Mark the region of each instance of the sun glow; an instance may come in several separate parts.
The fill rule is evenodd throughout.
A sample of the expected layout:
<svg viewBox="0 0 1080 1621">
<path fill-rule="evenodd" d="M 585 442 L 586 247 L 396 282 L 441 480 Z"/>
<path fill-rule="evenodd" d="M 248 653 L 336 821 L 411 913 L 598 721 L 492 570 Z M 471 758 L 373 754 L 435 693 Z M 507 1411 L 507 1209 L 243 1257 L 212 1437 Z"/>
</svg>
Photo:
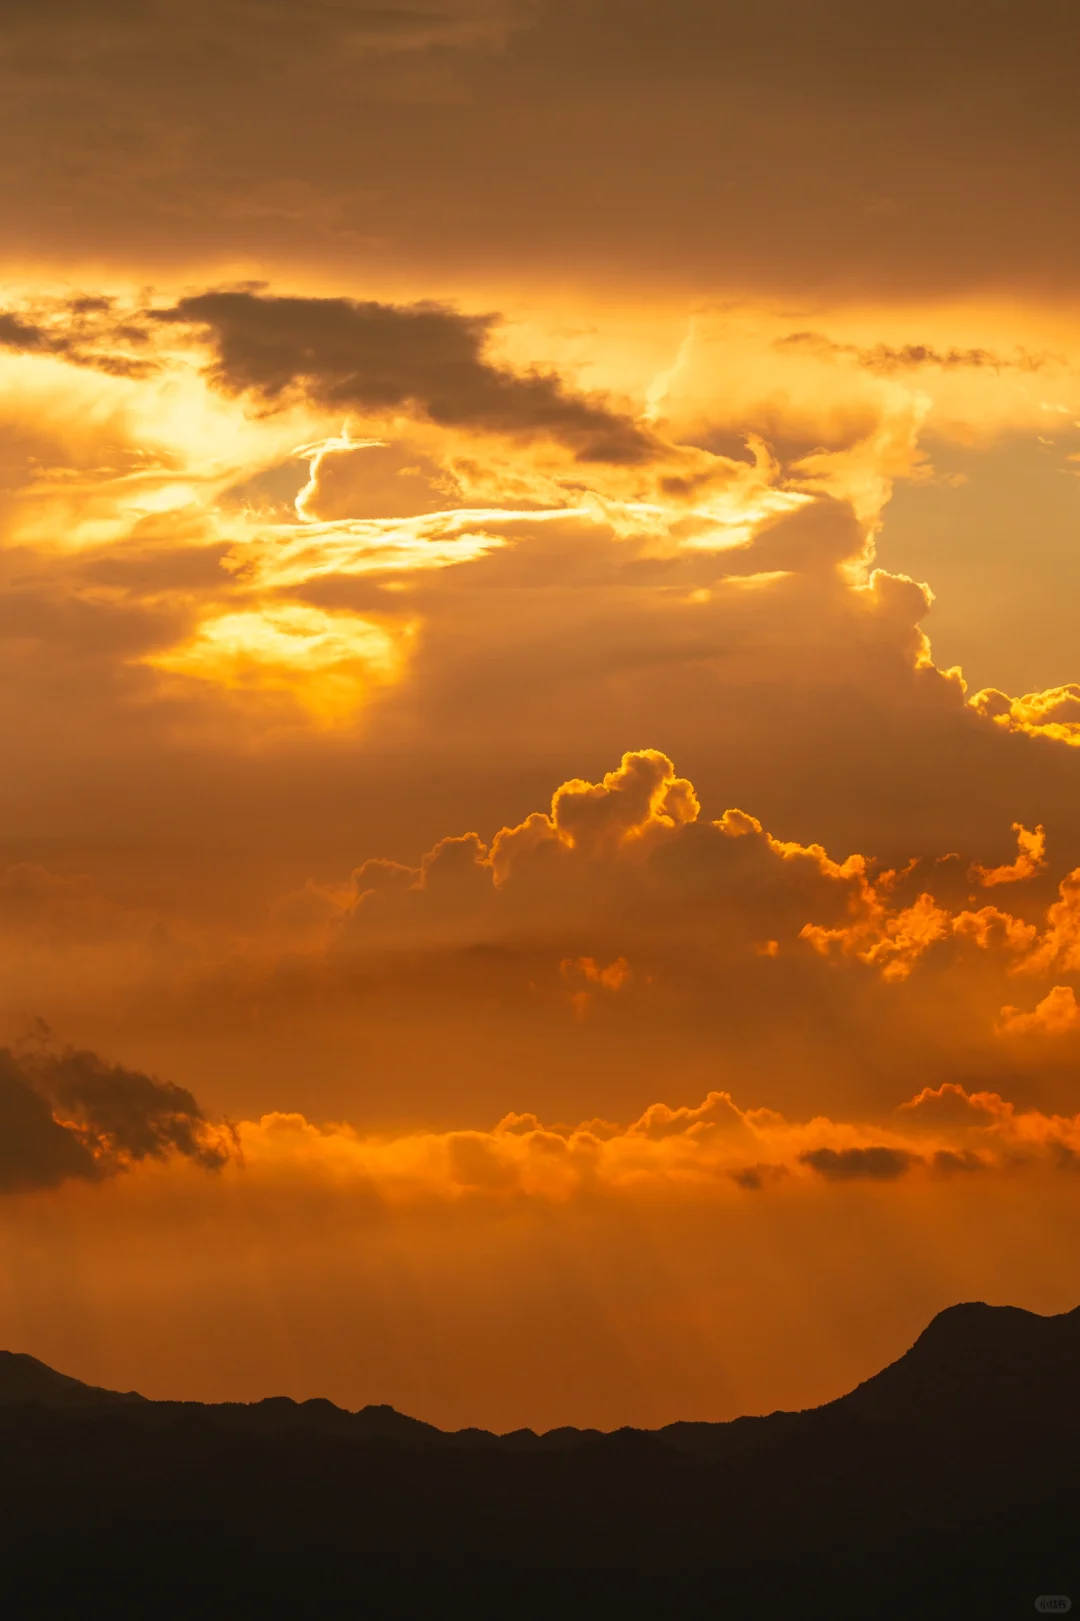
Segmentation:
<svg viewBox="0 0 1080 1621">
<path fill-rule="evenodd" d="M 330 613 L 301 603 L 281 603 L 226 613 L 204 621 L 190 641 L 144 661 L 161 670 L 215 684 L 235 692 L 288 695 L 322 725 L 348 724 L 374 688 L 399 678 L 415 628 L 411 622 L 393 624 L 342 612 Z"/>
</svg>

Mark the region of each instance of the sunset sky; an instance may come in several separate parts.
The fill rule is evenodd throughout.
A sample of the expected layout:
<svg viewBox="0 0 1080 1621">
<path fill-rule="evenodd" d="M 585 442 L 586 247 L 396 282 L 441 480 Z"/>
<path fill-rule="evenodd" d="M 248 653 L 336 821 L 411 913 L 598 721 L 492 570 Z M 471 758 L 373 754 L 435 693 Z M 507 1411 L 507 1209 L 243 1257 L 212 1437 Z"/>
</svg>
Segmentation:
<svg viewBox="0 0 1080 1621">
<path fill-rule="evenodd" d="M 164 1397 L 387 1402 L 443 1426 L 654 1425 L 826 1401 L 903 1351 L 936 1309 L 971 1297 L 1058 1312 L 1080 1301 L 1080 220 L 1076 210 L 1080 14 L 1055 0 L 747 6 L 707 0 L 8 0 L 0 49 L 0 725 L 0 1341 L 93 1382 Z"/>
</svg>

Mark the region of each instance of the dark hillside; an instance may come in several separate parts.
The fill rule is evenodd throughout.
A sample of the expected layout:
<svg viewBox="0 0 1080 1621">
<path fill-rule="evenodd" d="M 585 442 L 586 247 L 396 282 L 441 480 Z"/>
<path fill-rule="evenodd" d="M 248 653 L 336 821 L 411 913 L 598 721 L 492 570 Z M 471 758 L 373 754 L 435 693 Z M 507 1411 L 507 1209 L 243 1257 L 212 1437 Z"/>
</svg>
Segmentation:
<svg viewBox="0 0 1080 1621">
<path fill-rule="evenodd" d="M 784 1616 L 837 1619 L 1031 1616 L 1041 1594 L 1080 1595 L 1080 1311 L 1047 1319 L 1005 1308 L 965 1305 L 940 1315 L 904 1357 L 842 1399 L 812 1411 L 718 1425 L 677 1424 L 659 1432 L 445 1433 L 377 1406 L 352 1415 L 326 1402 L 266 1401 L 249 1406 L 155 1403 L 91 1392 L 74 1405 L 63 1379 L 41 1380 L 35 1401 L 1 1398 L 0 1597 L 13 1615 L 169 1616 L 202 1615 L 501 1618 Z"/>
</svg>

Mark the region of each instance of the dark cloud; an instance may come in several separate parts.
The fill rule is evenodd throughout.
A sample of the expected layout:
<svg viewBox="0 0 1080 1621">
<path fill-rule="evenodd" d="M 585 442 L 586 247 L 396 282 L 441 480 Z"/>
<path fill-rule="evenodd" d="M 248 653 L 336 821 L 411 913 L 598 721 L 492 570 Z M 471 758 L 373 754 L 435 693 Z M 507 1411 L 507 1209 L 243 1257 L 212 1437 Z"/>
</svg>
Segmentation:
<svg viewBox="0 0 1080 1621">
<path fill-rule="evenodd" d="M 402 306 L 346 299 L 265 296 L 248 290 L 221 290 L 183 298 L 174 308 L 156 313 L 159 321 L 196 325 L 209 331 L 217 352 L 211 375 L 219 386 L 233 393 L 252 392 L 273 406 L 297 389 L 322 406 L 371 412 L 410 408 L 434 423 L 530 438 L 549 436 L 570 446 L 581 460 L 635 463 L 648 459 L 657 449 L 650 435 L 599 397 L 588 397 L 570 390 L 556 374 L 536 369 L 520 374 L 489 361 L 485 353 L 496 319 L 491 316 L 471 316 L 432 302 Z"/>
<path fill-rule="evenodd" d="M 934 1153 L 932 1160 L 933 1169 L 942 1174 L 979 1172 L 987 1169 L 987 1163 L 979 1154 L 968 1150 L 961 1152 L 949 1150 L 940 1150 Z"/>
<path fill-rule="evenodd" d="M 1074 191 L 1077 112 L 1073 78 L 1080 26 L 1075 10 L 1047 0 L 1021 7 L 961 0 L 888 8 L 776 0 L 768 29 L 734 0 L 556 0 L 540 6 L 471 0 L 415 5 L 316 4 L 314 0 L 174 0 L 32 5 L 25 0 L 5 8 L 0 124 L 6 143 L 5 235 L 22 258 L 148 254 L 156 265 L 230 260 L 300 266 L 436 266 L 453 282 L 480 266 L 568 286 L 586 276 L 641 288 L 844 287 L 866 293 L 1075 284 L 1077 225 L 1061 201 Z"/>
<path fill-rule="evenodd" d="M 0 346 L 21 353 L 57 356 L 73 364 L 120 376 L 143 377 L 157 369 L 155 362 L 140 353 L 148 343 L 147 327 L 137 314 L 131 319 L 115 312 L 111 299 L 93 295 L 80 295 L 67 299 L 44 299 L 21 311 L 0 310 Z"/>
<path fill-rule="evenodd" d="M 775 1181 L 787 1175 L 787 1168 L 784 1164 L 763 1163 L 740 1168 L 729 1173 L 736 1185 L 747 1191 L 761 1191 L 767 1181 Z"/>
<path fill-rule="evenodd" d="M 32 1050 L 20 1052 L 0 1048 L 0 1193 L 55 1186 L 68 1179 L 95 1180 L 112 1175 L 134 1163 L 177 1153 L 209 1169 L 219 1169 L 230 1156 L 231 1140 L 228 1130 L 211 1127 L 193 1095 L 185 1089 L 119 1065 L 110 1065 L 92 1052 L 68 1048 L 58 1052 Z"/>
<path fill-rule="evenodd" d="M 174 1150 L 209 1167 L 219 1167 L 227 1157 L 218 1138 L 207 1133 L 207 1121 L 193 1094 L 184 1088 L 104 1060 L 92 1052 L 70 1048 L 36 1063 L 37 1084 L 71 1115 L 108 1162 L 162 1158 Z"/>
<path fill-rule="evenodd" d="M 858 351 L 859 363 L 869 370 L 886 373 L 901 370 L 930 366 L 946 370 L 989 367 L 997 370 L 1009 365 L 1023 364 L 1025 369 L 1035 369 L 1037 362 L 1008 360 L 984 348 L 940 350 L 925 344 L 909 344 L 898 347 L 878 344 L 869 349 Z"/>
<path fill-rule="evenodd" d="M 34 352 L 48 347 L 45 335 L 39 327 L 9 312 L 0 312 L 0 345 L 21 352 Z"/>
<path fill-rule="evenodd" d="M 918 1156 L 905 1151 L 884 1146 L 837 1150 L 823 1148 L 807 1152 L 800 1156 L 800 1162 L 809 1166 L 821 1176 L 831 1181 L 869 1180 L 886 1181 L 894 1180 L 905 1174 L 917 1162 Z"/>
<path fill-rule="evenodd" d="M 931 367 L 943 370 L 977 369 L 1037 371 L 1046 366 L 1050 357 L 1043 355 L 1030 355 L 1019 347 L 1009 356 L 980 347 L 940 349 L 928 344 L 907 344 L 894 347 L 881 342 L 866 349 L 850 343 L 838 342 L 821 333 L 806 330 L 791 333 L 775 341 L 774 347 L 780 351 L 805 353 L 821 359 L 847 359 L 867 370 L 886 375 L 900 371 Z"/>
<path fill-rule="evenodd" d="M 0 1192 L 7 1193 L 38 1187 L 50 1187 L 72 1178 L 94 1179 L 102 1173 L 89 1148 L 78 1133 L 55 1120 L 48 1101 L 35 1087 L 18 1059 L 7 1049 L 0 1051 Z"/>
</svg>

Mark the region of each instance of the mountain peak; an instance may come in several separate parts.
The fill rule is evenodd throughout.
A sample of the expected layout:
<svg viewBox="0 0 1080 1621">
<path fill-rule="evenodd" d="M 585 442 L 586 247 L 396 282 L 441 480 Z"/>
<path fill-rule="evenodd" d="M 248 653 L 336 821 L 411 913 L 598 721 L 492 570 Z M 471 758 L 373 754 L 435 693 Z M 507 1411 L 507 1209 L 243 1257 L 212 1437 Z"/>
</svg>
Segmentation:
<svg viewBox="0 0 1080 1621">
<path fill-rule="evenodd" d="M 53 1408 L 65 1408 L 108 1405 L 123 1403 L 142 1403 L 145 1399 L 135 1391 L 118 1392 L 91 1385 L 60 1373 L 28 1354 L 1 1350 L 0 1355 L 0 1405 L 34 1403 Z"/>
<path fill-rule="evenodd" d="M 1016 1307 L 966 1301 L 938 1313 L 906 1353 L 831 1406 L 865 1417 L 907 1419 L 917 1412 L 924 1416 L 935 1412 L 945 1419 L 978 1410 L 993 1411 L 1020 1401 L 1031 1415 L 1045 1402 L 1059 1411 L 1063 1392 L 1074 1391 L 1073 1402 L 1080 1407 L 1080 1308 L 1047 1317 Z"/>
</svg>

